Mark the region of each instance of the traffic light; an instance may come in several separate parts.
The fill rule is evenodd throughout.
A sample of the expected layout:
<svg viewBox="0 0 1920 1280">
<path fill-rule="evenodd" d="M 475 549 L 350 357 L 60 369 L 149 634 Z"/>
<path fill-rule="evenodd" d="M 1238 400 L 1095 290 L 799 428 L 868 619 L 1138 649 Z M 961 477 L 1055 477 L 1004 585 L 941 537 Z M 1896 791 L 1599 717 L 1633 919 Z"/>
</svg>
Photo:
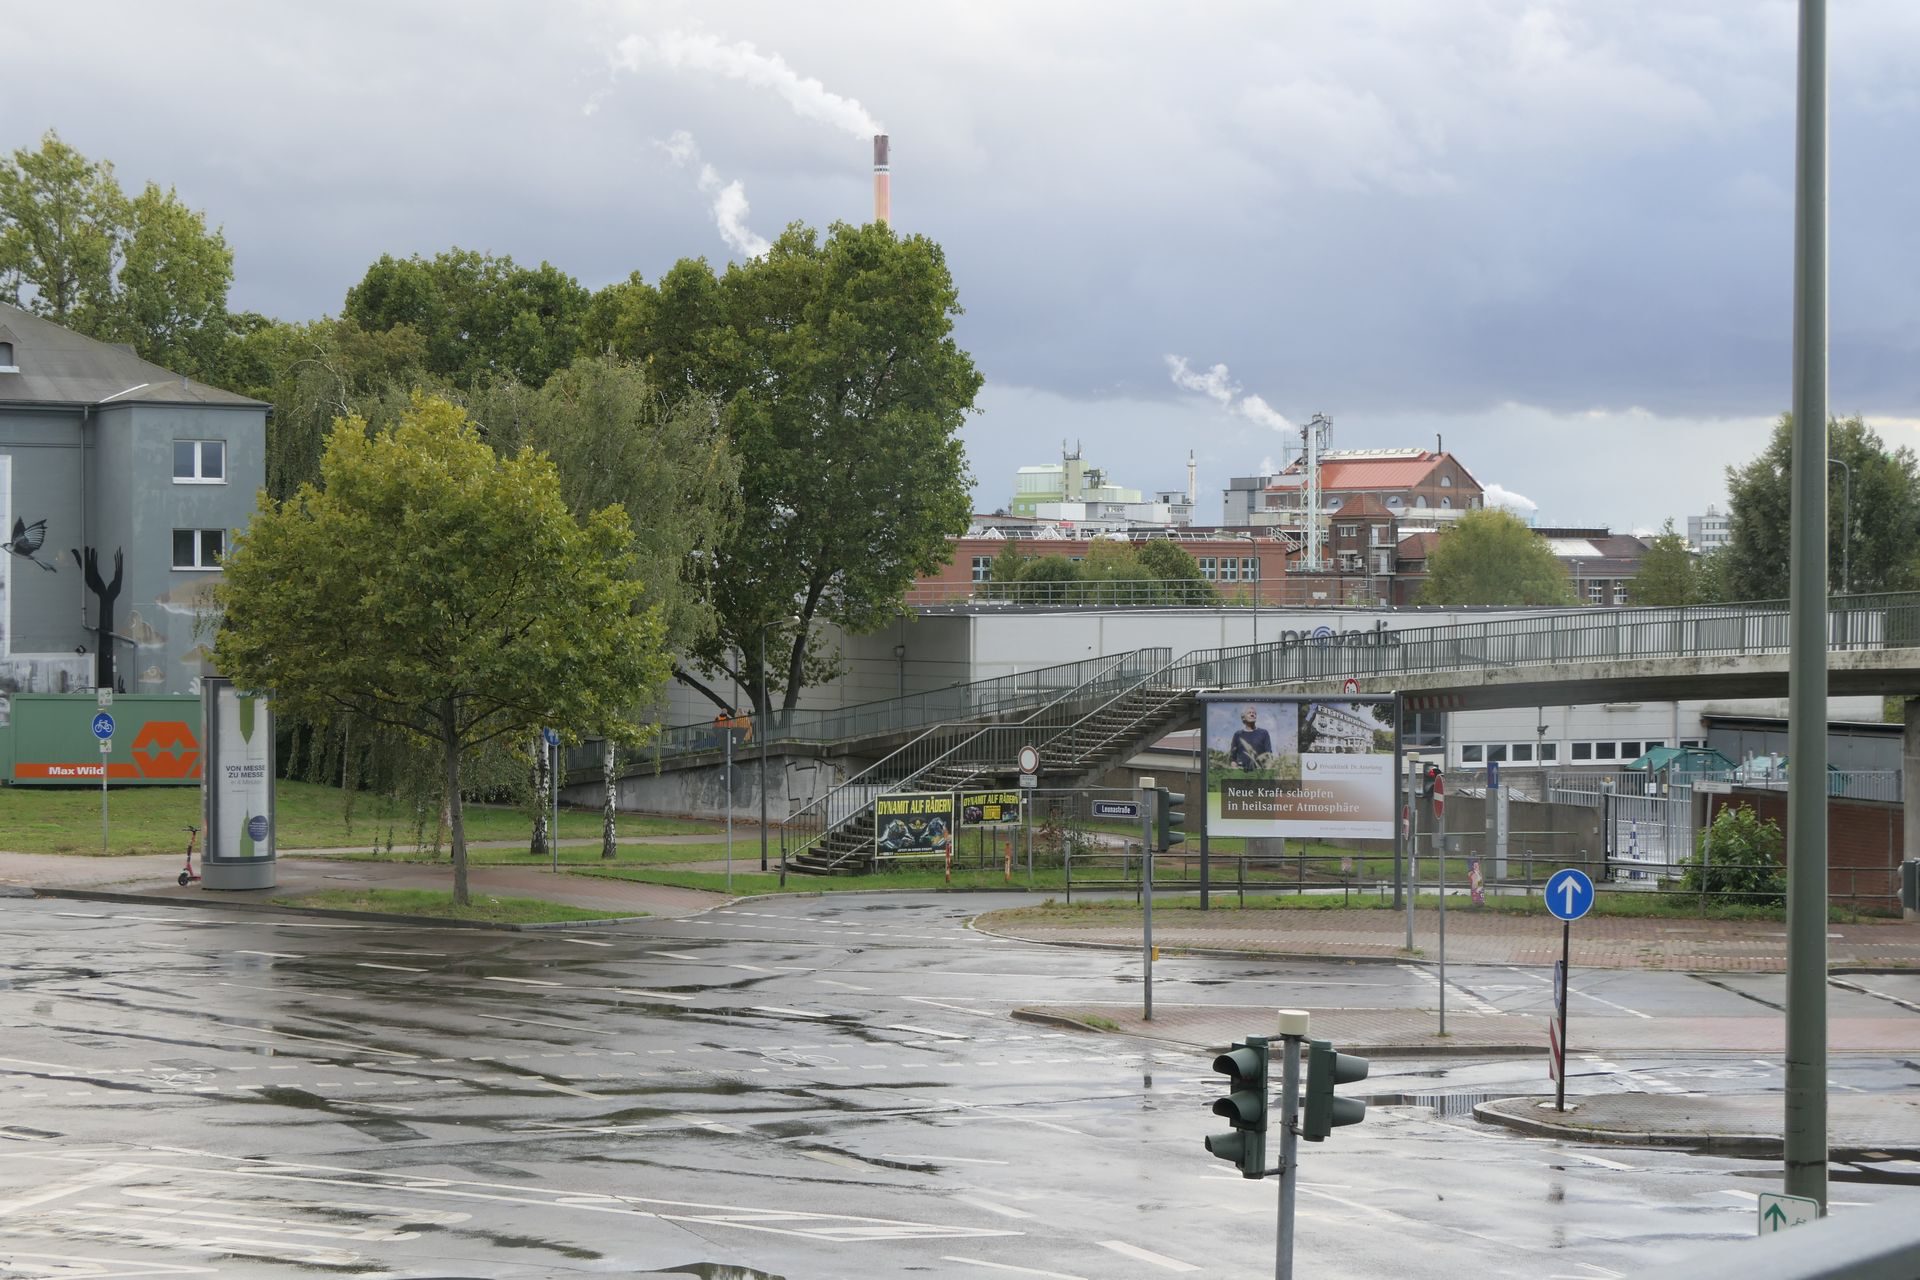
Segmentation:
<svg viewBox="0 0 1920 1280">
<path fill-rule="evenodd" d="M 1337 1053 L 1329 1041 L 1313 1040 L 1308 1043 L 1307 1077 L 1300 1131 L 1301 1136 L 1311 1141 L 1323 1141 L 1333 1128 L 1363 1122 L 1367 1104 L 1362 1100 L 1335 1096 L 1335 1085 L 1364 1080 L 1369 1073 L 1369 1060 L 1355 1056 Z"/>
<path fill-rule="evenodd" d="M 1185 802 L 1185 793 L 1175 793 L 1165 788 L 1155 788 L 1156 796 L 1154 805 L 1155 851 L 1166 852 L 1173 846 L 1184 843 L 1186 838 L 1184 827 L 1185 816 L 1182 807 Z"/>
<path fill-rule="evenodd" d="M 1436 764 L 1428 763 L 1423 770 L 1421 794 L 1422 798 L 1431 798 L 1434 794 L 1442 774 L 1440 767 Z"/>
<path fill-rule="evenodd" d="M 1214 1101 L 1211 1112 L 1229 1119 L 1233 1132 L 1210 1135 L 1204 1140 L 1207 1151 L 1215 1156 L 1236 1163 L 1245 1179 L 1258 1179 L 1264 1176 L 1264 1154 L 1269 1094 L 1269 1044 L 1263 1038 L 1251 1038 L 1245 1043 L 1238 1042 L 1214 1060 L 1212 1070 L 1225 1074 L 1229 1095 Z"/>
</svg>

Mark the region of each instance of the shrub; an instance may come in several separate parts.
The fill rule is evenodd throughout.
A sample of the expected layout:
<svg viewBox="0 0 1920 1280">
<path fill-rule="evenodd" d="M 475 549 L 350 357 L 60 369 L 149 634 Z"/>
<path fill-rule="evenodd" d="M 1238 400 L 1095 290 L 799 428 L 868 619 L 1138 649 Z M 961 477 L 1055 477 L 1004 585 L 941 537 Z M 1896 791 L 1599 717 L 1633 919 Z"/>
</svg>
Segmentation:
<svg viewBox="0 0 1920 1280">
<path fill-rule="evenodd" d="M 1722 809 L 1709 828 L 1697 835 L 1695 853 L 1685 861 L 1683 885 L 1687 891 L 1727 896 L 1735 902 L 1750 905 L 1780 905 L 1785 892 L 1784 839 L 1779 826 L 1771 820 L 1761 820 L 1751 808 L 1744 805 Z"/>
</svg>

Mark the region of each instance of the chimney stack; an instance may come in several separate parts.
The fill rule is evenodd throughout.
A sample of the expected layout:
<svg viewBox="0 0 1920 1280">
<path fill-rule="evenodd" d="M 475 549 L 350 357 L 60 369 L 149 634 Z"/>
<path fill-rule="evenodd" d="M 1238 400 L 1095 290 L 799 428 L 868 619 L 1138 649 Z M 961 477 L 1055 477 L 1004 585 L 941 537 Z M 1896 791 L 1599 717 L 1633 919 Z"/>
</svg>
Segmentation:
<svg viewBox="0 0 1920 1280">
<path fill-rule="evenodd" d="M 889 135 L 880 134 L 873 137 L 874 169 L 874 218 L 876 222 L 890 222 L 890 184 Z"/>
</svg>

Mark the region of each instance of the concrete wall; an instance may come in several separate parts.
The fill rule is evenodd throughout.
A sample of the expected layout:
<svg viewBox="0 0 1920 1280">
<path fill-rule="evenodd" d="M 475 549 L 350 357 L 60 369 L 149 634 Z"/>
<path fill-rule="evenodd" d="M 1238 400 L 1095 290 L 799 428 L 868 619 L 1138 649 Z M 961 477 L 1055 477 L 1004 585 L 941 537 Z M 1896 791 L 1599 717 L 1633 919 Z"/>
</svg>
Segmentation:
<svg viewBox="0 0 1920 1280">
<path fill-rule="evenodd" d="M 758 821 L 760 800 L 758 756 L 735 761 L 731 788 L 723 765 L 639 773 L 619 780 L 615 807 L 620 811 L 722 820 L 727 816 L 730 792 L 735 822 Z M 772 752 L 767 761 L 767 807 L 770 824 L 780 825 L 788 816 L 824 794 L 845 777 L 842 763 Z M 598 809 L 604 801 L 603 787 L 597 782 L 563 788 L 562 797 L 566 804 Z"/>
</svg>

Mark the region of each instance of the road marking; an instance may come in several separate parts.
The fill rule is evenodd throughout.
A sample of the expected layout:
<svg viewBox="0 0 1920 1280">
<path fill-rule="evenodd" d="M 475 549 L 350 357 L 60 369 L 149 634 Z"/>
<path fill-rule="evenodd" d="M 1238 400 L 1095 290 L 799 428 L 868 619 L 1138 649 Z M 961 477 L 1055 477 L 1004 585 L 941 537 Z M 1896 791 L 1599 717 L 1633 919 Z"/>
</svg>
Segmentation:
<svg viewBox="0 0 1920 1280">
<path fill-rule="evenodd" d="M 513 984 L 546 987 L 559 987 L 565 984 L 552 981 L 493 975 L 483 975 L 483 980 Z"/>
<path fill-rule="evenodd" d="M 816 983 L 820 985 L 830 985 L 860 992 L 870 992 L 871 988 L 854 984 L 828 979 L 815 979 Z"/>
<path fill-rule="evenodd" d="M 1623 1171 L 1634 1171 L 1634 1166 L 1581 1152 L 1573 1151 L 1565 1151 L 1558 1154 L 1567 1158 L 1576 1159 L 1607 1168 Z"/>
<path fill-rule="evenodd" d="M 1121 1241 L 1097 1241 L 1102 1247 L 1125 1256 L 1156 1265 L 1175 1272 L 1190 1272 L 1200 1270 L 1197 1266 Z"/>
<path fill-rule="evenodd" d="M 10 1200 L 0 1201 L 0 1217 L 98 1187 L 126 1180 L 146 1171 L 140 1164 L 111 1164 L 80 1175 L 74 1178 Z"/>
<path fill-rule="evenodd" d="M 248 950 L 243 949 L 234 951 L 234 954 L 251 955 L 272 958 L 303 959 L 303 955 L 292 953 L 281 953 L 259 950 Z"/>
<path fill-rule="evenodd" d="M 753 965 L 741 963 L 733 963 L 726 966 L 731 968 L 760 973 L 773 973 L 775 970 Z"/>
<path fill-rule="evenodd" d="M 900 1030 L 925 1035 L 930 1035 L 952 1040 L 967 1040 L 972 1038 L 962 1033 L 956 1033 L 906 1024 L 885 1024 L 884 1029 Z"/>
<path fill-rule="evenodd" d="M 536 1019 L 525 1019 L 482 1013 L 474 1016 L 484 1019 L 501 1021 L 518 1025 L 528 1025 L 541 1026 L 575 1032 L 583 1029 L 577 1025 L 556 1022 Z"/>
<path fill-rule="evenodd" d="M 750 1006 L 753 1010 L 757 1011 L 816 1019 L 829 1018 L 828 1014 L 800 1010 L 776 1006 Z"/>
<path fill-rule="evenodd" d="M 1064 1273 L 953 1255 L 945 1255 L 941 1260 L 1017 1274 L 1044 1278 L 1044 1280 L 1086 1280 L 1085 1277 Z"/>
<path fill-rule="evenodd" d="M 531 1083 L 541 1087 L 579 1097 L 598 1100 L 600 1096 L 587 1091 L 541 1078 L 529 1078 Z"/>
<path fill-rule="evenodd" d="M 357 962 L 356 967 L 414 973 L 425 973 L 430 971 L 423 968 L 368 962 Z"/>
<path fill-rule="evenodd" d="M 1019 1219 L 1032 1219 L 1037 1215 L 980 1198 L 961 1195 L 951 1195 L 947 1198 L 999 1215 Z"/>
<path fill-rule="evenodd" d="M 689 1003 L 693 1001 L 695 997 L 690 996 L 640 989 L 622 989 L 616 988 L 614 993 L 652 999 L 663 1000 L 672 1002 Z"/>
<path fill-rule="evenodd" d="M 569 937 L 564 937 L 560 940 L 581 945 L 588 945 L 600 947 L 612 947 L 616 944 L 598 940 Z"/>
<path fill-rule="evenodd" d="M 686 961 L 698 962 L 702 959 L 696 956 L 683 953 L 665 951 L 649 950 L 646 954 L 679 960 Z"/>
</svg>

